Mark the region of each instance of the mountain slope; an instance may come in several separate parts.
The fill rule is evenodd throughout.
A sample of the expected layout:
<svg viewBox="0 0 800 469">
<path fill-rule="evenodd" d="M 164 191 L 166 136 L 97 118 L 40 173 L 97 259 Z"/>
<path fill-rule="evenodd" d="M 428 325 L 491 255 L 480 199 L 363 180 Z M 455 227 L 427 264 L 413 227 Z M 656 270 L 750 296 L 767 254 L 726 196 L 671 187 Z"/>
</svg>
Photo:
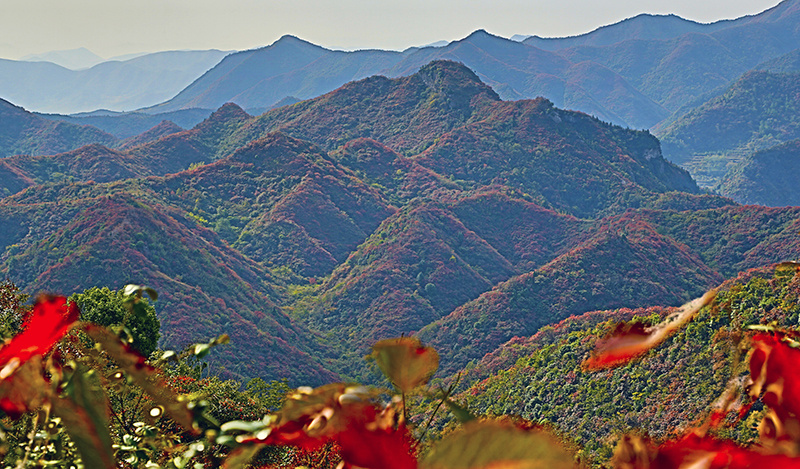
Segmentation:
<svg viewBox="0 0 800 469">
<path fill-rule="evenodd" d="M 800 194 L 797 183 L 800 172 L 800 140 L 793 140 L 786 143 L 749 155 L 730 169 L 722 179 L 717 189 L 722 194 L 744 204 L 755 204 L 771 206 L 783 206 L 787 205 L 800 206 Z"/>
<path fill-rule="evenodd" d="M 194 341 L 204 341 L 225 331 L 232 336 L 231 344 L 214 355 L 227 374 L 242 379 L 257 376 L 277 378 L 284 375 L 297 382 L 324 382 L 335 378 L 311 354 L 323 357 L 327 354 L 310 333 L 291 322 L 274 303 L 280 299 L 268 273 L 227 246 L 212 232 L 199 226 L 196 221 L 169 207 L 149 204 L 139 195 L 117 193 L 109 196 L 95 195 L 107 191 L 97 185 L 52 187 L 48 190 L 30 190 L 0 203 L 4 219 L 16 220 L 23 228 L 4 241 L 4 274 L 34 291 L 78 292 L 95 285 L 121 286 L 127 283 L 147 284 L 159 290 L 158 310 L 161 318 L 163 344 L 168 347 L 180 347 Z M 238 360 L 243 356 L 252 356 L 253 360 Z"/>
<path fill-rule="evenodd" d="M 796 98 L 800 90 L 800 75 L 763 72 L 750 72 L 739 79 L 722 95 L 708 101 L 657 132 L 663 143 L 663 151 L 667 158 L 688 168 L 703 185 L 714 186 L 731 166 L 748 154 L 800 137 L 800 125 L 795 117 L 800 111 L 800 101 Z"/>
<path fill-rule="evenodd" d="M 582 449 L 583 459 L 593 467 L 602 467 L 611 457 L 618 435 L 634 432 L 645 432 L 657 441 L 673 437 L 675 432 L 698 425 L 707 418 L 717 400 L 731 381 L 746 382 L 746 366 L 731 367 L 737 363 L 737 341 L 748 325 L 774 322 L 781 327 L 792 327 L 798 317 L 798 276 L 793 268 L 766 268 L 749 272 L 723 284 L 715 300 L 701 310 L 693 320 L 644 357 L 616 369 L 589 371 L 580 367 L 599 339 L 609 334 L 617 321 L 630 321 L 648 325 L 658 322 L 670 312 L 660 308 L 595 312 L 568 319 L 533 336 L 513 340 L 479 363 L 464 379 L 474 384 L 461 395 L 468 401 L 470 410 L 476 413 L 494 415 L 510 414 L 554 426 L 557 431 L 567 432 Z M 756 436 L 754 421 L 760 413 L 754 408 L 733 424 L 734 430 L 724 434 L 743 443 Z"/>
<path fill-rule="evenodd" d="M 27 187 L 39 184 L 77 180 L 82 181 L 108 182 L 152 174 L 141 162 L 127 154 L 118 152 L 98 144 L 91 144 L 72 151 L 49 156 L 28 156 L 22 155 L 0 159 L 0 191 L 8 195 L 19 192 Z"/>
<path fill-rule="evenodd" d="M 476 182 L 483 185 L 495 183 L 508 185 L 529 194 L 539 203 L 579 216 L 595 216 L 604 211 L 620 210 L 620 206 L 638 205 L 636 200 L 646 198 L 648 193 L 674 190 L 697 192 L 696 185 L 686 173 L 662 159 L 657 141 L 647 133 L 620 129 L 582 114 L 558 110 L 548 101 L 540 99 L 532 101 L 502 102 L 486 108 L 471 122 L 446 134 L 433 145 L 414 159 L 422 165 L 451 178 Z"/>
<path fill-rule="evenodd" d="M 0 99 L 0 158 L 18 154 L 30 154 L 34 155 L 53 154 L 68 151 L 90 143 L 99 143 L 105 145 L 112 145 L 118 141 L 115 137 L 90 126 L 77 125 L 68 123 L 51 121 L 35 115 L 6 101 Z"/>
<path fill-rule="evenodd" d="M 543 326 L 590 310 L 640 306 L 644 304 L 679 305 L 723 279 L 709 268 L 693 253 L 669 238 L 660 235 L 648 224 L 623 218 L 597 230 L 589 239 L 540 268 L 499 284 L 475 300 L 464 304 L 445 317 L 427 326 L 419 332 L 420 338 L 442 351 L 445 372 L 450 373 L 485 355 L 516 335 L 530 335 Z"/>
</svg>

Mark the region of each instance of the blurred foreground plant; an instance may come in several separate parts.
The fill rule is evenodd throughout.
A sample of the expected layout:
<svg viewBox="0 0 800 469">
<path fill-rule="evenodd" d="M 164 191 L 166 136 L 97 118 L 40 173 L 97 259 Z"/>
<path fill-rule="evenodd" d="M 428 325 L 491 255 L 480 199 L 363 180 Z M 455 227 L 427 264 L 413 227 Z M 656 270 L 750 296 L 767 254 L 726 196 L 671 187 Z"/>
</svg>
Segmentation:
<svg viewBox="0 0 800 469">
<path fill-rule="evenodd" d="M 167 352 L 148 360 L 136 351 L 124 327 L 113 329 L 79 321 L 79 308 L 62 297 L 41 297 L 30 311 L 23 309 L 20 331 L 0 349 L 0 409 L 5 415 L 0 433 L 0 453 L 8 467 L 87 467 L 208 468 L 291 467 L 389 469 L 576 468 L 575 453 L 549 430 L 520 420 L 478 418 L 452 399 L 452 390 L 428 385 L 440 362 L 436 351 L 407 336 L 375 343 L 371 357 L 394 389 L 369 388 L 353 383 L 335 383 L 316 388 L 289 389 L 283 381 L 273 385 L 254 379 L 243 392 L 215 377 L 204 377 L 200 361 L 213 346 L 227 342 L 227 335 L 187 348 L 183 353 Z M 657 443 L 643 435 L 626 435 L 620 441 L 612 465 L 625 469 L 781 467 L 800 468 L 800 380 L 796 372 L 800 364 L 800 333 L 757 325 L 740 335 L 738 346 L 748 354 L 749 385 L 742 390 L 732 375 L 730 387 L 706 422 L 667 441 Z M 587 369 L 621 366 L 647 353 L 688 322 L 716 296 L 713 290 L 653 327 L 621 325 L 598 345 L 593 355 L 583 363 Z M 758 401 L 768 407 L 759 426 L 760 440 L 746 447 L 718 436 L 720 428 L 741 417 Z M 461 424 L 438 441 L 421 446 L 436 411 L 447 407 Z M 434 403 L 421 423 L 409 417 L 409 400 L 421 398 Z M 147 288 L 127 288 L 125 302 L 133 315 Z M 243 402 L 260 398 L 276 411 Z M 798 269 L 795 263 L 782 268 Z"/>
</svg>

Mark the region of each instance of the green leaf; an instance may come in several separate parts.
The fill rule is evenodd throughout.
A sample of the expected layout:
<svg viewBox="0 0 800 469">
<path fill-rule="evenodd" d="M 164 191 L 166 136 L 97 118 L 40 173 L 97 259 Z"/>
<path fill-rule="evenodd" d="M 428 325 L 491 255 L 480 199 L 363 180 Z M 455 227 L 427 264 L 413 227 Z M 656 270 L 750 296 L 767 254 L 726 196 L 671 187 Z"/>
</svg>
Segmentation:
<svg viewBox="0 0 800 469">
<path fill-rule="evenodd" d="M 412 337 L 402 337 L 400 338 L 382 340 L 374 345 L 372 356 L 385 376 L 401 391 L 405 393 L 426 383 L 439 367 L 439 355 L 432 347 L 423 347 L 419 339 Z"/>
<path fill-rule="evenodd" d="M 107 398 L 98 377 L 95 372 L 79 365 L 71 376 L 63 396 L 53 400 L 53 411 L 62 421 L 67 431 L 81 455 L 85 467 L 98 468 L 115 468 L 116 464 L 112 447 L 111 437 L 109 433 L 107 409 L 109 408 Z"/>
<path fill-rule="evenodd" d="M 194 347 L 194 355 L 198 358 L 204 358 L 210 351 L 211 347 L 207 344 L 196 344 Z"/>
<path fill-rule="evenodd" d="M 244 445 L 233 450 L 225 460 L 223 464 L 223 469 L 239 469 L 247 467 L 249 462 L 263 447 L 263 445 Z"/>
<path fill-rule="evenodd" d="M 443 400 L 453 414 L 461 423 L 465 423 L 477 419 L 474 415 L 465 408 L 446 397 Z"/>
<path fill-rule="evenodd" d="M 466 424 L 459 430 L 446 437 L 433 447 L 428 455 L 420 465 L 420 469 L 566 469 L 576 467 L 573 456 L 556 437 L 541 429 L 522 429 L 508 423 L 493 421 L 474 421 Z"/>
<path fill-rule="evenodd" d="M 157 291 L 150 287 L 142 285 L 128 284 L 123 289 L 123 294 L 128 297 L 133 296 L 137 298 L 142 298 L 143 294 L 147 294 L 153 301 L 157 301 L 158 297 Z"/>
</svg>

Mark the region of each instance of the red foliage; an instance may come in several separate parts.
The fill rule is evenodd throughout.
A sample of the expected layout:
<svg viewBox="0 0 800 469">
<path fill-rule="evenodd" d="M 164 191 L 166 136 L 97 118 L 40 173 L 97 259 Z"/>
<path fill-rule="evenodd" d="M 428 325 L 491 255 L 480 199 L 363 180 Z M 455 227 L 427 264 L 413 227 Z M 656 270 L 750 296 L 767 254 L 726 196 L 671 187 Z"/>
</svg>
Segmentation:
<svg viewBox="0 0 800 469">
<path fill-rule="evenodd" d="M 79 319 L 79 309 L 75 303 L 68 303 L 65 297 L 44 297 L 39 298 L 32 311 L 23 324 L 23 331 L 13 338 L 11 342 L 0 350 L 0 379 L 6 378 L 14 370 L 9 367 L 15 368 L 35 355 L 42 355 L 48 352 L 66 333 L 73 324 Z"/>
<path fill-rule="evenodd" d="M 403 423 L 395 424 L 396 414 L 391 406 L 381 410 L 370 401 L 339 384 L 333 384 L 309 391 L 299 391 L 290 397 L 280 414 L 278 425 L 272 428 L 267 435 L 259 435 L 239 440 L 241 443 L 294 446 L 304 451 L 316 451 L 331 443 L 335 443 L 347 468 L 353 466 L 368 469 L 417 469 L 417 462 L 413 452 L 414 440 Z"/>
<path fill-rule="evenodd" d="M 309 415 L 300 419 L 289 421 L 272 430 L 267 438 L 263 440 L 253 439 L 249 442 L 272 445 L 290 445 L 306 451 L 316 451 L 332 441 L 338 445 L 342 459 L 347 464 L 367 469 L 416 469 L 417 463 L 412 451 L 412 438 L 407 429 L 402 425 L 398 428 L 381 428 L 377 421 L 379 414 L 374 406 L 353 404 L 339 410 L 339 416 L 345 423 L 344 428 L 337 428 L 332 431 L 309 436 L 308 428 L 318 426 L 326 419 Z"/>
<path fill-rule="evenodd" d="M 760 398 L 771 409 L 760 425 L 761 438 L 769 442 L 774 441 L 800 443 L 800 376 L 796 373 L 800 364 L 800 351 L 795 347 L 799 344 L 785 333 L 776 332 L 758 334 L 753 337 L 753 351 L 750 361 L 751 384 L 749 392 L 752 399 Z"/>
<path fill-rule="evenodd" d="M 800 459 L 794 458 L 781 454 L 771 454 L 750 448 L 744 448 L 731 441 L 727 441 L 691 434 L 678 439 L 668 441 L 657 447 L 648 441 L 636 438 L 626 438 L 620 445 L 615 456 L 617 469 L 667 469 L 684 468 L 723 469 L 740 469 L 766 467 L 800 468 Z"/>
<path fill-rule="evenodd" d="M 67 304 L 67 299 L 63 297 L 53 297 L 43 296 L 38 299 L 32 311 L 23 324 L 23 331 L 17 335 L 6 345 L 0 349 L 0 382 L 12 380 L 14 372 L 33 357 L 48 353 L 78 319 L 79 315 L 79 308 L 73 303 Z M 28 399 L 18 393 L 9 392 L 14 386 L 4 387 L 0 401 L 0 408 L 11 416 L 17 417 L 28 410 Z"/>
</svg>

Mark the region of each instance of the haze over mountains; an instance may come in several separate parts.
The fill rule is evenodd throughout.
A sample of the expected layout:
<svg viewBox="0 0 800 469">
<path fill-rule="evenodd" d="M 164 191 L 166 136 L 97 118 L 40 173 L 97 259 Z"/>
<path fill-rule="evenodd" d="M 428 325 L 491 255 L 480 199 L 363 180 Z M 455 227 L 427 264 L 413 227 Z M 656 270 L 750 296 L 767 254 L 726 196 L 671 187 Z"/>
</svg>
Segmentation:
<svg viewBox="0 0 800 469">
<path fill-rule="evenodd" d="M 234 102 L 246 109 L 264 109 L 289 96 L 305 99 L 327 92 L 346 82 L 378 73 L 391 77 L 409 74 L 432 60 L 445 59 L 460 61 L 472 69 L 504 99 L 545 97 L 558 106 L 584 111 L 611 122 L 638 128 L 649 128 L 693 100 L 731 81 L 761 63 L 797 49 L 798 39 L 794 26 L 800 13 L 796 0 L 788 0 L 759 15 L 707 24 L 696 23 L 673 16 L 642 15 L 576 37 L 557 39 L 528 38 L 522 43 L 505 39 L 480 31 L 442 47 L 413 48 L 402 52 L 370 51 L 345 52 L 328 50 L 288 35 L 266 48 L 232 54 L 173 99 L 155 108 L 160 111 L 192 107 L 215 109 L 226 102 Z"/>
<path fill-rule="evenodd" d="M 0 59 L 0 97 L 26 109 L 47 113 L 69 114 L 104 109 L 119 111 L 130 111 L 168 99 L 185 87 L 204 72 L 218 63 L 229 52 L 216 50 L 203 51 L 171 51 L 154 53 L 120 61 L 104 61 L 84 69 L 73 70 L 47 61 L 17 61 Z"/>
<path fill-rule="evenodd" d="M 528 37 L 522 43 L 497 37 L 480 30 L 461 40 L 437 47 L 410 48 L 402 52 L 367 50 L 348 52 L 325 49 L 292 36 L 285 36 L 268 47 L 233 53 L 209 70 L 226 53 L 218 51 L 195 51 L 151 54 L 115 64 L 151 68 L 162 66 L 165 61 L 175 62 L 174 69 L 187 68 L 187 76 L 206 66 L 207 73 L 172 98 L 154 108 L 159 112 L 190 108 L 216 109 L 226 102 L 233 102 L 248 110 L 265 110 L 286 98 L 307 99 L 330 91 L 347 82 L 378 74 L 394 77 L 409 74 L 432 60 L 443 59 L 460 61 L 472 69 L 504 99 L 545 97 L 558 106 L 588 112 L 610 122 L 637 128 L 649 128 L 698 97 L 728 83 L 759 64 L 797 49 L 798 39 L 795 29 L 799 9 L 796 0 L 788 0 L 758 15 L 703 24 L 676 17 L 643 14 L 578 36 L 563 38 Z M 33 111 L 54 112 L 15 100 L 8 83 L 0 82 L 0 97 Z M 53 108 L 58 107 L 48 91 L 40 90 L 49 104 Z M 13 77 L 30 76 L 30 71 L 13 71 Z M 87 110 L 101 109 L 87 104 L 80 106 Z M 194 60 L 190 71 L 185 61 Z M 756 38 L 760 47 L 751 47 Z M 122 88 L 120 95 L 131 94 Z M 79 89 L 71 95 L 81 96 Z"/>
<path fill-rule="evenodd" d="M 330 50 L 288 35 L 267 47 L 228 54 L 220 51 L 184 51 L 150 54 L 128 60 L 105 62 L 84 70 L 73 71 L 48 63 L 0 61 L 0 97 L 30 110 L 67 113 L 100 109 L 123 110 L 140 109 L 137 113 L 96 112 L 72 116 L 49 115 L 44 117 L 95 126 L 119 139 L 131 138 L 167 119 L 184 128 L 190 128 L 227 102 L 234 102 L 252 115 L 327 93 L 348 82 L 376 75 L 395 77 L 410 75 L 432 60 L 455 60 L 468 66 L 504 100 L 544 97 L 558 107 L 582 111 L 608 122 L 634 128 L 648 128 L 665 141 L 665 156 L 687 168 L 703 187 L 724 190 L 721 180 L 751 153 L 791 140 L 795 101 L 789 100 L 777 116 L 752 114 L 757 106 L 772 102 L 796 82 L 796 76 L 753 74 L 755 70 L 776 74 L 799 72 L 799 0 L 785 0 L 775 7 L 756 15 L 704 24 L 669 15 L 642 14 L 579 36 L 560 38 L 528 37 L 521 41 L 505 39 L 480 30 L 461 40 L 403 51 L 359 50 L 350 52 Z M 709 148 L 710 142 L 726 141 L 733 121 L 759 122 L 757 131 L 745 130 L 735 148 Z M 735 103 L 737 90 L 749 89 L 747 109 Z M 704 110 L 719 106 L 724 99 L 729 111 L 703 115 Z M 726 193 L 742 201 L 751 200 L 740 190 Z M 704 148 L 691 147 L 696 135 L 703 135 Z"/>
</svg>

